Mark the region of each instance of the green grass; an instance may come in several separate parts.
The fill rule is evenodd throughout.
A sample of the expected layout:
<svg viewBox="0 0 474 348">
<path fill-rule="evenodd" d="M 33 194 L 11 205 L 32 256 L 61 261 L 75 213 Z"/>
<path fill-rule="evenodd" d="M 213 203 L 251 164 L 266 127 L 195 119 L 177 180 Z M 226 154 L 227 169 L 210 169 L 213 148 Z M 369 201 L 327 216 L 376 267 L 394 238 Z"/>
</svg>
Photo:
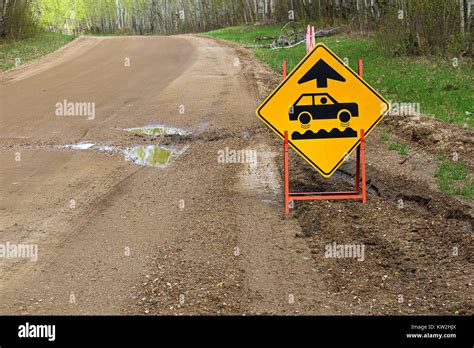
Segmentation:
<svg viewBox="0 0 474 348">
<path fill-rule="evenodd" d="M 24 64 L 29 61 L 33 60 L 52 52 L 63 46 L 75 38 L 75 36 L 49 32 L 42 32 L 33 37 L 17 41 L 5 40 L 0 40 L 0 71 L 5 71 L 14 67 L 19 63 L 19 65 Z"/>
<path fill-rule="evenodd" d="M 85 33 L 84 36 L 101 37 L 106 37 L 119 36 L 134 35 L 132 34 L 127 34 L 126 32 L 116 31 L 118 32 L 110 33 L 95 33 L 89 32 L 91 33 Z"/>
<path fill-rule="evenodd" d="M 385 142 L 389 141 L 390 139 L 390 137 L 386 128 L 383 128 L 380 133 L 380 139 Z"/>
<path fill-rule="evenodd" d="M 240 27 L 230 27 L 213 31 L 206 33 L 207 35 L 220 38 L 226 40 L 237 42 L 244 44 L 252 44 L 271 43 L 273 40 L 261 41 L 256 41 L 254 38 L 264 36 L 270 36 L 274 37 L 280 35 L 281 26 L 244 26 Z"/>
<path fill-rule="evenodd" d="M 453 195 L 464 197 L 473 200 L 474 198 L 474 181 L 465 167 L 465 164 L 461 161 L 455 161 L 448 159 L 441 155 L 438 159 L 440 162 L 435 173 L 435 177 L 437 181 L 439 189 L 443 192 Z"/>
<path fill-rule="evenodd" d="M 409 155 L 408 154 L 408 147 L 405 143 L 397 141 L 398 142 L 391 143 L 389 144 L 388 149 L 397 151 L 400 155 L 405 156 Z"/>
<path fill-rule="evenodd" d="M 324 43 L 343 59 L 347 58 L 351 68 L 356 70 L 358 58 L 362 58 L 364 65 L 364 79 L 389 100 L 401 103 L 420 103 L 420 113 L 427 115 L 431 115 L 443 121 L 474 127 L 474 73 L 471 65 L 466 61 L 460 61 L 457 67 L 453 66 L 451 59 L 438 57 L 395 57 L 388 55 L 371 37 L 358 37 L 332 36 L 317 40 Z M 272 41 L 255 41 L 255 37 L 262 36 L 279 36 L 281 26 L 250 26 L 246 27 L 232 27 L 209 32 L 206 35 L 247 45 L 268 43 Z M 256 57 L 270 65 L 276 71 L 281 73 L 282 60 L 286 57 L 289 70 L 293 69 L 305 55 L 305 43 L 290 49 L 271 50 L 264 48 L 258 48 L 252 49 Z"/>
</svg>

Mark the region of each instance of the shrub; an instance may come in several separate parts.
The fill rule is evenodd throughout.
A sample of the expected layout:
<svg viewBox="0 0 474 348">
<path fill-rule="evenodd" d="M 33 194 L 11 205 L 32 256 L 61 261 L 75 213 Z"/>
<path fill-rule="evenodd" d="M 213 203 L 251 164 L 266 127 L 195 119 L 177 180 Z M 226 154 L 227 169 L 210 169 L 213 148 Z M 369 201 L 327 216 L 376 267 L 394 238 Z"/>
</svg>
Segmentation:
<svg viewBox="0 0 474 348">
<path fill-rule="evenodd" d="M 384 8 L 383 19 L 380 23 L 380 27 L 376 36 L 380 44 L 389 52 L 394 55 L 429 55 L 450 53 L 457 55 L 463 50 L 463 38 L 460 29 L 460 9 L 458 0 L 419 0 L 415 1 L 401 1 L 401 6 L 396 7 L 392 6 L 388 6 Z"/>
</svg>

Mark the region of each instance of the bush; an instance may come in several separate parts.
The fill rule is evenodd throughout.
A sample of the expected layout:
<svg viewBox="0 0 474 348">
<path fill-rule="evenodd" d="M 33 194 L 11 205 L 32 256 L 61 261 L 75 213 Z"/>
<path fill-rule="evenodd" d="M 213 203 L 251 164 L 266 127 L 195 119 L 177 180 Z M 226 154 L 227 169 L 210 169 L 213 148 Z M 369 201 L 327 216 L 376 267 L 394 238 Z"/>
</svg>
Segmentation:
<svg viewBox="0 0 474 348">
<path fill-rule="evenodd" d="M 19 39 L 33 36 L 38 30 L 37 21 L 32 12 L 30 4 L 27 0 L 11 0 L 6 2 L 2 2 L 2 9 L 4 15 L 0 14 L 0 37 L 8 39 Z M 4 5 L 7 8 L 3 8 Z"/>
<path fill-rule="evenodd" d="M 376 35 L 379 42 L 387 51 L 394 55 L 431 55 L 448 53 L 459 55 L 462 51 L 464 47 L 463 40 L 460 29 L 460 12 L 458 0 L 418 0 L 416 1 L 405 1 L 401 3 L 405 6 L 395 7 L 387 7 L 380 25 L 380 29 Z"/>
</svg>

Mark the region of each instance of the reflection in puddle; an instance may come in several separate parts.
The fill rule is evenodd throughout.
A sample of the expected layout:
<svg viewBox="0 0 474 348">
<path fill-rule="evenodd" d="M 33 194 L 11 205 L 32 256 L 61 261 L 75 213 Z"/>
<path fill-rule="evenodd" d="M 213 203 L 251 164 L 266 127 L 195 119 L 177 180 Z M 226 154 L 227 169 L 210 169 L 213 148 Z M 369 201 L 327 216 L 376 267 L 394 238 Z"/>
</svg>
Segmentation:
<svg viewBox="0 0 474 348">
<path fill-rule="evenodd" d="M 136 164 L 142 165 L 155 166 L 163 166 L 168 164 L 174 161 L 180 155 L 177 151 L 167 148 L 162 147 L 155 145 L 146 145 L 144 146 L 137 146 L 130 149 L 126 149 L 124 152 L 126 156 Z"/>
<path fill-rule="evenodd" d="M 171 127 L 167 127 L 162 125 L 149 125 L 143 127 L 129 128 L 125 129 L 125 130 L 133 133 L 151 135 L 187 135 L 191 134 L 190 132 L 180 129 Z"/>
<path fill-rule="evenodd" d="M 163 167 L 175 161 L 189 146 L 172 147 L 168 147 L 157 145 L 138 145 L 131 147 L 123 147 L 85 142 L 79 142 L 81 143 L 66 145 L 59 145 L 58 148 L 65 148 L 77 150 L 91 150 L 109 152 L 117 152 L 125 155 L 125 159 L 131 161 L 135 164 L 139 165 L 159 167 Z M 167 127 L 163 125 L 149 125 L 142 127 L 123 129 L 136 134 L 157 135 L 189 135 L 193 133 L 182 129 Z"/>
<path fill-rule="evenodd" d="M 96 145 L 92 143 L 77 143 L 79 144 L 64 145 L 59 147 L 77 150 L 95 150 L 107 152 L 119 152 L 124 154 L 126 159 L 131 161 L 135 164 L 139 165 L 159 167 L 164 167 L 175 161 L 188 147 L 177 148 L 165 147 L 157 145 L 138 145 L 131 148 L 123 148 L 115 146 L 103 145 Z"/>
</svg>

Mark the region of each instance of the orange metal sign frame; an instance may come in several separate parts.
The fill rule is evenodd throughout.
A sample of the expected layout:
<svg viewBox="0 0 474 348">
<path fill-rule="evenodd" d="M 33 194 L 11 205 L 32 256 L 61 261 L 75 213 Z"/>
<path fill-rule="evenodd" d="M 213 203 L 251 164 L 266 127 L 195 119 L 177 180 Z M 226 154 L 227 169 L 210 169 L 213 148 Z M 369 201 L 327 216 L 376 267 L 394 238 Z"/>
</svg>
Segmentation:
<svg viewBox="0 0 474 348">
<path fill-rule="evenodd" d="M 285 212 L 288 216 L 290 207 L 289 206 L 291 200 L 333 200 L 356 199 L 361 199 L 364 204 L 366 201 L 366 174 L 365 151 L 365 140 L 364 131 L 362 128 L 360 131 L 361 139 L 360 144 L 357 148 L 356 157 L 355 191 L 331 192 L 290 192 L 289 182 L 288 135 L 288 131 L 284 131 L 284 196 Z M 361 78 L 363 75 L 363 69 L 362 60 L 359 58 L 358 65 L 358 73 Z M 282 66 L 283 74 L 283 78 L 286 78 L 287 72 L 287 67 L 286 60 L 284 60 Z M 362 185 L 359 184 L 361 180 Z"/>
</svg>

